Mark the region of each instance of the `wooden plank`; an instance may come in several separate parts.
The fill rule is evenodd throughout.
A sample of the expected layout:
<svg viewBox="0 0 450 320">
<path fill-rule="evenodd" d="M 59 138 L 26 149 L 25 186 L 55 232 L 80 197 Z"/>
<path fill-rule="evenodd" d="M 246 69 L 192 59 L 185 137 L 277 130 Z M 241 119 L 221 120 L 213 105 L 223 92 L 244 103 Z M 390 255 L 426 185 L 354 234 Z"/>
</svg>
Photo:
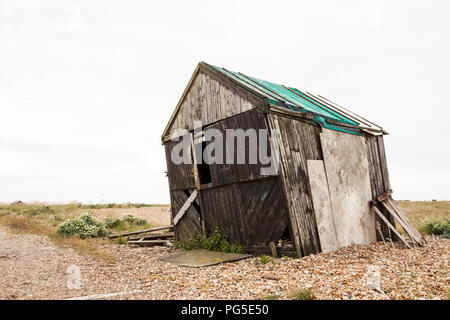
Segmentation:
<svg viewBox="0 0 450 320">
<path fill-rule="evenodd" d="M 183 216 L 194 200 L 197 196 L 197 190 L 194 190 L 193 192 L 187 200 L 174 218 L 173 220 L 173 224 L 176 225 L 178 222 Z"/>
<path fill-rule="evenodd" d="M 423 240 L 421 235 L 407 218 L 401 210 L 397 211 L 394 206 L 393 208 L 388 201 L 388 200 L 381 202 L 383 206 L 384 206 L 403 228 L 410 238 L 418 244 L 421 245 L 423 244 Z"/>
<path fill-rule="evenodd" d="M 380 202 L 384 201 L 390 198 L 391 194 L 392 194 L 392 190 L 388 190 L 388 191 L 381 195 L 377 197 L 377 200 Z"/>
<path fill-rule="evenodd" d="M 202 233 L 201 226 L 201 221 L 200 210 L 199 205 L 197 201 L 198 195 L 197 196 L 188 208 L 185 213 L 182 219 L 179 220 L 176 226 L 174 226 L 175 236 L 178 241 L 185 241 L 197 235 Z M 187 190 L 171 191 L 173 208 L 172 215 L 172 219 L 174 219 L 176 215 L 185 204 L 189 198 L 196 189 L 191 189 Z"/>
<path fill-rule="evenodd" d="M 279 160 L 279 170 L 282 181 L 283 189 L 288 206 L 291 233 L 299 257 L 320 252 L 320 244 L 311 196 L 310 197 L 306 165 L 307 159 L 321 160 L 322 156 L 319 135 L 319 128 L 301 121 L 269 113 L 268 118 L 271 130 L 271 143 L 274 143 L 276 153 L 275 155 Z"/>
<path fill-rule="evenodd" d="M 146 234 L 139 235 L 129 236 L 129 240 L 148 239 L 162 239 L 174 237 L 174 233 L 172 232 L 163 232 L 165 233 Z"/>
<path fill-rule="evenodd" d="M 372 197 L 366 145 L 363 137 L 331 130 L 324 128 L 320 136 L 324 160 L 326 174 L 328 182 L 337 238 L 338 248 L 354 244 L 367 244 L 376 240 L 375 216 L 369 206 L 369 203 Z"/>
<path fill-rule="evenodd" d="M 261 277 L 265 279 L 273 280 L 277 280 L 276 281 L 281 279 L 281 277 L 272 273 L 268 272 L 264 272 Z"/>
<path fill-rule="evenodd" d="M 270 242 L 269 245 L 269 246 L 271 250 L 272 257 L 277 258 L 278 256 L 277 249 L 274 242 Z"/>
<path fill-rule="evenodd" d="M 108 235 L 108 238 L 112 239 L 114 238 L 140 234 L 150 232 L 163 230 L 168 229 L 172 229 L 173 227 L 173 225 L 169 225 L 171 226 L 158 227 L 154 228 L 146 229 L 130 232 L 122 233 L 123 234 Z"/>
<path fill-rule="evenodd" d="M 273 177 L 263 180 L 255 180 L 243 183 L 240 183 L 236 185 L 240 199 L 242 210 L 242 220 L 247 232 L 246 246 L 261 245 L 267 245 L 271 242 L 277 242 L 281 237 L 288 226 L 288 212 L 286 203 L 282 188 L 282 185 L 279 177 Z"/>
<path fill-rule="evenodd" d="M 416 234 L 417 238 L 419 238 L 421 239 L 421 243 L 425 242 L 426 244 L 426 240 L 425 239 L 415 227 L 412 223 L 407 217 L 406 215 L 402 210 L 391 197 L 388 200 L 388 204 L 398 213 L 400 218 L 402 218 L 403 221 L 410 226 L 411 230 Z"/>
<path fill-rule="evenodd" d="M 231 184 L 201 191 L 202 205 L 202 209 L 205 213 L 205 227 L 207 235 L 212 234 L 217 228 L 227 235 L 230 243 L 238 244 L 246 246 L 248 235 L 246 225 L 243 220 L 243 211 L 240 191 L 235 184 Z"/>
<path fill-rule="evenodd" d="M 405 231 L 410 238 L 415 242 L 419 244 L 421 244 L 421 238 L 417 237 L 417 236 L 408 224 L 403 221 L 403 220 L 394 209 L 389 206 L 385 201 L 381 202 L 381 203 L 389 212 Z"/>
<path fill-rule="evenodd" d="M 170 141 L 164 144 L 166 156 L 167 174 L 169 182 L 169 186 L 170 190 L 185 189 L 195 188 L 195 181 L 193 171 L 193 164 L 183 164 L 183 163 L 176 165 L 171 160 L 171 153 L 173 149 L 177 142 L 175 141 Z"/>
<path fill-rule="evenodd" d="M 388 180 L 384 179 L 382 171 L 383 167 L 386 167 L 386 163 L 382 161 L 379 145 L 383 143 L 382 138 L 381 140 L 376 136 L 368 134 L 364 134 L 367 148 L 367 155 L 369 163 L 369 171 L 373 201 L 377 202 L 376 198 L 383 193 L 391 189 Z M 378 216 L 375 217 L 380 226 L 381 232 L 383 236 L 377 235 L 377 240 L 381 241 L 384 238 L 390 238 L 394 241 L 398 240 L 396 236 L 389 228 Z M 389 220 L 391 224 L 395 226 L 395 221 L 384 207 L 380 206 L 379 209 L 385 217 Z"/>
<path fill-rule="evenodd" d="M 177 116 L 183 102 L 190 89 L 196 78 L 200 68 L 200 64 L 198 64 L 191 77 L 186 88 L 185 89 L 171 117 L 164 130 L 162 136 L 162 140 L 165 137 L 172 125 L 172 124 L 175 120 L 176 116 Z"/>
<path fill-rule="evenodd" d="M 197 68 L 164 131 L 162 137 L 163 140 L 177 129 L 183 128 L 189 131 L 193 130 L 194 121 L 202 121 L 202 125 L 207 125 L 239 113 L 259 107 L 263 106 L 263 98 L 235 83 L 221 73 L 212 70 L 200 63 Z"/>
<path fill-rule="evenodd" d="M 385 187 L 385 191 L 390 189 L 390 181 L 388 171 L 386 156 L 385 151 L 384 140 L 383 135 L 381 135 L 376 137 L 378 143 L 377 144 L 379 153 L 380 165 L 382 171 L 383 181 Z"/>
<path fill-rule="evenodd" d="M 199 189 L 200 187 L 199 175 L 198 171 L 198 167 L 197 163 L 199 163 L 200 159 L 197 159 L 197 155 L 195 151 L 195 142 L 194 133 L 191 133 L 190 135 L 191 151 L 193 164 L 192 167 L 194 178 L 196 188 Z"/>
<path fill-rule="evenodd" d="M 330 252 L 338 249 L 337 237 L 331 203 L 327 180 L 323 160 L 307 160 L 307 165 L 309 182 L 311 194 L 319 236 L 322 252 Z"/>
<path fill-rule="evenodd" d="M 136 244 L 142 246 L 162 245 L 166 245 L 171 242 L 167 240 L 133 240 L 126 242 L 129 244 Z"/>
<path fill-rule="evenodd" d="M 412 248 L 411 247 L 406 241 L 398 232 L 395 228 L 387 219 L 378 209 L 376 206 L 371 207 L 373 208 L 376 213 L 386 224 L 398 237 L 408 248 Z"/>
</svg>

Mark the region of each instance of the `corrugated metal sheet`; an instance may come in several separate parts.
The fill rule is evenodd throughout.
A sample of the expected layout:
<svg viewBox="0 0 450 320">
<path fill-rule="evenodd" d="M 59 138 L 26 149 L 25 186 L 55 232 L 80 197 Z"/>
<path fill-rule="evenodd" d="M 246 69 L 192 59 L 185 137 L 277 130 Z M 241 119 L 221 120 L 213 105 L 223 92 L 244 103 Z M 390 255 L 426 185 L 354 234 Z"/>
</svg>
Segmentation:
<svg viewBox="0 0 450 320">
<path fill-rule="evenodd" d="M 239 72 L 236 72 L 202 62 L 200 62 L 209 68 L 226 76 L 248 89 L 257 93 L 265 97 L 268 103 L 273 103 L 293 111 L 313 113 L 315 119 L 320 125 L 330 129 L 341 131 L 354 134 L 361 134 L 358 128 L 372 132 L 385 133 L 381 127 L 367 120 L 321 96 L 316 96 L 307 92 L 303 92 L 295 88 L 277 84 L 267 81 L 249 76 Z"/>
</svg>

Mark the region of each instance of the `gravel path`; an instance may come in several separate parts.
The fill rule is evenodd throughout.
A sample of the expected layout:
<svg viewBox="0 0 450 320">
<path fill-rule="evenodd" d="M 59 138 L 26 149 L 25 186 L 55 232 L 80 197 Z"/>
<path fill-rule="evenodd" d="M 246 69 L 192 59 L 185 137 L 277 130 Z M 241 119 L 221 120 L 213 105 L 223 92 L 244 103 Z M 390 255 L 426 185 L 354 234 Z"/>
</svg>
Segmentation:
<svg viewBox="0 0 450 320">
<path fill-rule="evenodd" d="M 254 258 L 226 264 L 196 269 L 176 266 L 157 260 L 157 257 L 173 253 L 175 249 L 163 247 L 143 248 L 109 244 L 102 247 L 118 258 L 119 263 L 106 264 L 88 255 L 80 255 L 73 250 L 55 247 L 46 237 L 27 234 L 13 234 L 0 225 L 0 299 L 62 299 L 75 298 L 98 299 L 257 299 L 269 295 L 279 295 L 282 299 L 289 298 L 292 292 L 300 288 L 310 288 L 319 299 L 388 299 L 447 298 L 449 285 L 448 262 L 450 240 L 428 237 L 428 244 L 422 248 L 406 250 L 399 244 L 394 247 L 390 244 L 376 243 L 368 246 L 348 247 L 333 253 L 315 255 L 300 259 L 274 259 L 263 265 Z M 279 280 L 266 279 L 261 276 L 268 273 L 278 276 Z M 80 282 L 76 281 L 77 269 L 80 275 Z M 380 275 L 380 284 L 376 283 L 378 271 Z M 367 277 L 372 285 L 368 286 Z"/>
</svg>

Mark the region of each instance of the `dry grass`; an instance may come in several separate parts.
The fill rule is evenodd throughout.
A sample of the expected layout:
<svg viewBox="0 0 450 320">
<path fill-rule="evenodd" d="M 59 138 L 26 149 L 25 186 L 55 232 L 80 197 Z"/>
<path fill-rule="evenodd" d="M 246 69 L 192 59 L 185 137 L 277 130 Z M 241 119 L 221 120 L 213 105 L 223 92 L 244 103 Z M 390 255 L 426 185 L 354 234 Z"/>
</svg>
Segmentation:
<svg viewBox="0 0 450 320">
<path fill-rule="evenodd" d="M 147 219 L 152 218 L 151 212 L 156 212 L 156 217 L 146 225 L 139 226 L 123 223 L 122 222 L 117 230 L 111 230 L 115 233 L 120 232 L 133 231 L 137 229 L 143 229 L 162 224 L 159 214 L 167 212 L 168 205 L 153 205 L 141 204 L 135 205 L 131 204 L 85 205 L 75 203 L 56 205 L 42 203 L 1 204 L 0 205 L 0 224 L 6 227 L 12 232 L 26 234 L 34 234 L 48 237 L 56 246 L 62 247 L 71 248 L 82 254 L 87 254 L 110 263 L 114 263 L 117 259 L 101 248 L 110 241 L 109 240 L 100 238 L 90 239 L 81 239 L 77 237 L 69 237 L 57 234 L 56 231 L 59 224 L 68 219 L 75 218 L 86 212 L 91 214 L 95 219 L 102 220 L 106 217 L 117 218 L 130 214 L 134 216 Z"/>
<path fill-rule="evenodd" d="M 294 300 L 315 300 L 317 299 L 315 295 L 311 289 L 297 289 L 290 294 L 290 298 Z"/>
<path fill-rule="evenodd" d="M 0 224 L 8 228 L 10 232 L 22 234 L 32 234 L 46 236 L 56 245 L 63 248 L 71 248 L 81 254 L 88 254 L 94 257 L 109 263 L 115 263 L 116 259 L 115 257 L 101 249 L 101 246 L 109 242 L 104 239 L 82 239 L 75 237 L 66 237 L 56 233 L 56 227 L 54 227 L 50 224 L 45 222 L 45 220 L 32 218 L 15 214 L 2 214 L 0 217 Z"/>
<path fill-rule="evenodd" d="M 397 203 L 402 210 L 406 213 L 408 217 L 417 229 L 419 229 L 421 224 L 426 220 L 437 220 L 441 221 L 445 219 L 450 219 L 450 201 L 431 201 L 433 202 L 425 201 L 397 201 Z"/>
</svg>

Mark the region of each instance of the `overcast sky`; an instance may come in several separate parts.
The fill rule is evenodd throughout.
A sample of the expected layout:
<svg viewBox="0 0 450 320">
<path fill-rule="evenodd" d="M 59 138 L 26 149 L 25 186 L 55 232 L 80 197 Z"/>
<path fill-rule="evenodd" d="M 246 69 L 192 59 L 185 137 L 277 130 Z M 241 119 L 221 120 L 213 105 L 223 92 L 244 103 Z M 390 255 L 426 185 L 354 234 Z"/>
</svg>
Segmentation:
<svg viewBox="0 0 450 320">
<path fill-rule="evenodd" d="M 41 1 L 0 1 L 0 201 L 99 202 L 128 202 L 169 203 L 165 159 L 160 136 L 197 63 L 203 61 L 270 81 L 289 85 L 327 97 L 381 125 L 391 133 L 385 139 L 392 188 L 396 199 L 450 199 L 449 139 L 450 135 L 450 36 L 449 1 L 129 1 L 79 1 L 63 0 Z"/>
</svg>

